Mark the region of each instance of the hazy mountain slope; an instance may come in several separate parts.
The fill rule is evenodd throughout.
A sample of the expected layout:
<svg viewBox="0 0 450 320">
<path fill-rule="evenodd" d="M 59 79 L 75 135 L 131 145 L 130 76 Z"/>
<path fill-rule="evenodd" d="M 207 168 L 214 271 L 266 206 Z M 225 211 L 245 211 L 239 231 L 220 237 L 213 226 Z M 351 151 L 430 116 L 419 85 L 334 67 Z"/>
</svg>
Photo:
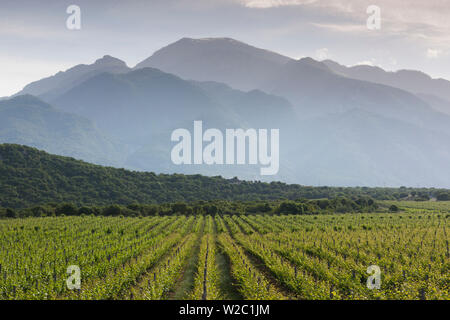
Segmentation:
<svg viewBox="0 0 450 320">
<path fill-rule="evenodd" d="M 437 111 L 450 115 L 450 101 L 446 100 L 430 94 L 416 94 L 416 95 Z"/>
<path fill-rule="evenodd" d="M 208 82 L 190 81 L 199 87 L 212 99 L 228 110 L 231 110 L 239 116 L 241 120 L 241 127 L 266 128 L 278 128 L 282 127 L 286 130 L 295 126 L 296 116 L 294 108 L 290 102 L 286 99 L 281 97 L 269 94 L 259 90 L 253 90 L 246 92 L 234 89 L 225 84 L 216 82 Z"/>
<path fill-rule="evenodd" d="M 257 89 L 286 98 L 294 105 L 300 115 L 304 117 L 313 117 L 331 113 L 342 112 L 356 108 L 361 108 L 387 117 L 391 117 L 423 127 L 435 129 L 450 134 L 450 117 L 438 113 L 425 102 L 409 92 L 400 89 L 396 82 L 403 83 L 409 76 L 409 72 L 399 72 L 396 78 L 387 85 L 359 80 L 343 74 L 346 69 L 332 63 L 322 63 L 309 58 L 302 59 L 298 61 L 247 45 L 232 39 L 222 38 L 192 39 L 184 38 L 158 51 L 153 55 L 135 67 L 152 66 L 176 74 L 186 79 L 223 82 L 235 88 Z M 410 81 L 419 87 L 427 76 L 423 74 L 414 75 Z M 381 69 L 373 68 L 374 73 L 379 74 L 378 78 L 386 78 L 386 73 Z M 351 68 L 353 70 L 365 70 L 364 66 Z M 437 85 L 439 81 L 435 80 L 432 84 Z"/>
<path fill-rule="evenodd" d="M 341 113 L 333 114 L 298 122 L 295 133 L 289 135 L 281 128 L 280 132 L 281 138 L 280 170 L 276 176 L 258 176 L 259 166 L 178 166 L 171 164 L 169 145 L 155 151 L 153 143 L 139 150 L 129 158 L 127 164 L 132 167 L 144 168 L 149 166 L 160 172 L 200 173 L 208 175 L 221 175 L 225 177 L 239 176 L 247 179 L 272 181 L 280 179 L 289 183 L 300 183 L 310 185 L 383 186 L 421 186 L 450 187 L 450 141 L 450 136 L 416 126 L 400 120 L 386 118 L 360 109 L 355 109 Z M 165 137 L 154 138 L 159 141 Z"/>
<path fill-rule="evenodd" d="M 298 109 L 299 114 L 308 117 L 319 116 L 332 113 L 344 112 L 352 109 L 359 108 L 387 117 L 409 122 L 418 126 L 439 131 L 450 134 L 450 117 L 434 110 L 422 100 L 409 92 L 389 86 L 354 79 L 341 76 L 333 72 L 324 64 L 309 58 L 305 58 L 298 61 L 289 62 L 268 80 L 263 87 L 265 91 L 288 98 Z"/>
<path fill-rule="evenodd" d="M 267 129 L 283 129 L 283 134 L 280 139 L 285 147 L 282 151 L 287 151 L 292 144 L 296 121 L 296 116 L 293 108 L 287 100 L 258 91 L 245 92 L 234 90 L 224 84 L 191 82 L 153 68 L 141 68 L 125 74 L 116 75 L 105 73 L 89 79 L 58 98 L 53 102 L 62 109 L 82 115 L 92 120 L 103 130 L 118 140 L 127 144 L 131 150 L 124 165 L 129 168 L 165 172 L 199 173 L 211 175 L 238 176 L 246 178 L 255 178 L 259 176 L 259 166 L 175 166 L 170 159 L 170 152 L 175 143 L 170 141 L 172 131 L 178 128 L 186 128 L 193 134 L 193 121 L 202 119 L 204 130 L 215 127 L 225 133 L 225 129 L 244 128 Z"/>
<path fill-rule="evenodd" d="M 14 143 L 23 144 L 36 147 L 51 152 L 101 164 L 120 165 L 121 154 L 118 147 L 97 130 L 89 120 L 79 116 L 59 111 L 46 103 L 30 95 L 24 95 L 0 102 L 0 143 Z"/>
<path fill-rule="evenodd" d="M 298 130 L 298 151 L 289 158 L 295 158 L 294 169 L 297 174 L 295 179 L 306 184 L 321 185 L 346 185 L 353 186 L 358 185 L 399 186 L 403 185 L 418 186 L 450 187 L 450 136 L 418 127 L 402 121 L 387 118 L 359 109 L 354 109 L 343 113 L 325 116 L 299 123 Z"/>
<path fill-rule="evenodd" d="M 139 145 L 143 143 L 151 142 L 150 137 L 154 134 L 178 128 L 185 123 L 192 125 L 193 120 L 203 120 L 214 126 L 236 125 L 237 121 L 233 113 L 222 109 L 220 105 L 212 100 L 198 87 L 173 75 L 150 68 L 143 68 L 124 74 L 113 74 L 105 73 L 91 78 L 54 100 L 54 104 L 63 109 L 86 117 L 92 120 L 102 129 L 118 138 L 133 144 Z M 170 134 L 165 142 L 170 140 Z"/>
<path fill-rule="evenodd" d="M 258 174 L 260 166 L 175 166 L 170 159 L 170 151 L 174 144 L 169 139 L 175 128 L 186 128 L 192 132 L 193 120 L 203 120 L 205 128 L 273 128 L 280 129 L 280 171 L 278 175 L 263 178 L 310 184 L 357 185 L 407 185 L 448 186 L 449 177 L 450 116 L 436 111 L 445 109 L 445 101 L 432 95 L 415 95 L 408 91 L 391 86 L 352 78 L 336 68 L 309 58 L 297 61 L 229 39 L 183 39 L 157 52 L 131 72 L 117 74 L 106 72 L 87 77 L 51 99 L 52 105 L 90 119 L 105 133 L 126 145 L 127 149 L 122 150 L 121 164 L 129 168 L 171 173 L 176 172 L 231 176 L 249 179 L 262 179 Z M 144 65 L 154 65 L 179 75 L 188 80 Z M 253 88 L 247 92 L 237 90 L 230 87 Z M 387 76 L 383 70 L 373 69 L 382 76 Z M 230 86 L 216 81 L 228 82 Z"/>
<path fill-rule="evenodd" d="M 122 73 L 130 71 L 124 62 L 116 58 L 107 55 L 102 58 L 95 61 L 95 63 L 88 65 L 81 64 L 73 67 L 63 72 L 59 72 L 53 76 L 48 77 L 31 83 L 24 87 L 25 88 L 16 95 L 30 94 L 37 96 L 46 101 L 50 101 L 59 95 L 63 94 L 70 89 L 93 76 L 104 72 L 117 73 Z"/>
<path fill-rule="evenodd" d="M 175 74 L 185 79 L 189 79 L 203 81 L 214 81 L 226 83 L 234 88 L 244 90 L 251 90 L 259 87 L 261 80 L 269 76 L 282 65 L 292 59 L 267 50 L 260 49 L 232 39 L 226 38 L 216 38 L 196 39 L 184 38 L 159 50 L 150 57 L 138 64 L 134 68 L 152 67 L 160 69 L 166 72 Z"/>
<path fill-rule="evenodd" d="M 142 68 L 125 74 L 115 75 L 104 73 L 88 80 L 56 99 L 54 103 L 64 109 L 87 117 L 112 134 L 123 136 L 130 135 L 129 139 L 138 139 L 140 143 L 150 135 L 157 134 L 181 127 L 191 127 L 194 120 L 202 120 L 206 127 L 210 127 L 222 129 L 229 128 L 263 128 L 292 127 L 295 123 L 295 115 L 292 105 L 285 99 L 257 91 L 245 92 L 234 90 L 227 86 L 219 83 L 205 83 L 186 81 L 176 76 L 151 68 Z"/>
<path fill-rule="evenodd" d="M 450 81 L 443 79 L 433 79 L 428 75 L 420 71 L 410 70 L 401 70 L 394 72 L 386 71 L 379 67 L 363 65 L 348 67 L 339 64 L 331 60 L 322 61 L 332 70 L 342 75 L 356 79 L 387 85 L 409 91 L 413 93 L 431 94 L 446 100 L 450 100 Z"/>
</svg>

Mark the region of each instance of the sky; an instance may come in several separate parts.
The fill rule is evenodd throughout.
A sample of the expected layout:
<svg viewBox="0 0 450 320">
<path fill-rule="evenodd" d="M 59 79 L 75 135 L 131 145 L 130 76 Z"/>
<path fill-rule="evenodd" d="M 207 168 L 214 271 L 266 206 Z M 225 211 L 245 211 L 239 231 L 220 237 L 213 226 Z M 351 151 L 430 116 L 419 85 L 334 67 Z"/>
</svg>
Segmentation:
<svg viewBox="0 0 450 320">
<path fill-rule="evenodd" d="M 123 59 L 131 68 L 157 50 L 184 37 L 198 38 L 209 37 L 230 37 L 258 47 L 271 50 L 297 59 L 308 56 L 318 60 L 331 59 L 345 65 L 369 64 L 379 66 L 387 70 L 411 69 L 423 71 L 434 78 L 450 78 L 450 0 L 222 0 L 39 0 L 0 0 L 0 97 L 11 95 L 19 91 L 27 84 L 69 68 L 80 63 L 89 64 L 106 54 Z M 81 13 L 81 30 L 67 29 L 66 22 L 70 15 L 66 12 L 69 5 L 78 5 Z M 367 29 L 367 20 L 372 13 L 366 10 L 372 4 L 380 8 L 380 29 Z"/>
</svg>

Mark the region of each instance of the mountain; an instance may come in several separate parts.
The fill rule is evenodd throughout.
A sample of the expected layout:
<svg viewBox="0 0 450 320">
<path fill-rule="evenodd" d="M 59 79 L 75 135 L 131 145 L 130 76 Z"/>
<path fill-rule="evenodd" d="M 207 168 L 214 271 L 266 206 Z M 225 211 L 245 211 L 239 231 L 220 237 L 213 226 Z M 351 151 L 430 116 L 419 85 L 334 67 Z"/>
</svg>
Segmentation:
<svg viewBox="0 0 450 320">
<path fill-rule="evenodd" d="M 360 109 L 354 109 L 345 112 L 327 115 L 299 123 L 297 145 L 299 152 L 289 156 L 295 159 L 293 166 L 296 181 L 301 181 L 305 184 L 318 185 L 338 185 L 355 186 L 359 185 L 374 186 L 399 186 L 403 185 L 418 186 L 450 187 L 450 136 L 446 135 L 399 120 L 385 117 Z"/>
<path fill-rule="evenodd" d="M 100 129 L 121 142 L 127 144 L 132 152 L 127 154 L 127 159 L 124 165 L 129 168 L 162 172 L 200 173 L 210 175 L 239 176 L 249 178 L 259 177 L 259 167 L 252 166 L 178 166 L 173 164 L 170 158 L 171 148 L 175 145 L 170 140 L 171 133 L 178 128 L 186 128 L 192 131 L 194 120 L 202 120 L 205 129 L 214 128 L 221 130 L 239 128 L 272 129 L 283 128 L 284 134 L 280 140 L 287 146 L 291 146 L 296 123 L 296 115 L 291 104 L 285 99 L 256 90 L 245 92 L 233 89 L 223 84 L 210 82 L 206 83 L 189 81 L 153 68 L 141 68 L 125 74 L 114 74 L 104 73 L 89 79 L 54 100 L 53 104 L 66 111 L 81 115 L 94 121 Z"/>
<path fill-rule="evenodd" d="M 354 109 L 363 109 L 371 113 L 375 113 L 388 118 L 393 118 L 450 135 L 450 117 L 433 109 L 421 99 L 409 92 L 397 88 L 341 76 L 330 70 L 327 65 L 309 58 L 304 58 L 297 61 L 288 62 L 263 85 L 263 90 L 270 93 L 285 97 L 297 108 L 299 115 L 306 117 L 312 117 L 335 113 L 344 112 Z"/>
<path fill-rule="evenodd" d="M 257 48 L 230 38 L 210 38 L 198 39 L 184 38 L 157 51 L 153 55 L 136 65 L 136 68 L 153 67 L 179 76 L 185 79 L 189 79 L 201 81 L 209 81 L 222 82 L 231 86 L 234 88 L 247 91 L 258 88 L 261 80 L 266 78 L 291 59 L 282 55 L 266 50 Z"/>
<path fill-rule="evenodd" d="M 195 81 L 190 81 L 203 90 L 205 94 L 225 108 L 240 116 L 240 126 L 246 128 L 286 128 L 295 125 L 292 121 L 296 119 L 294 108 L 288 100 L 279 96 L 268 94 L 260 90 L 255 89 L 246 92 L 234 89 L 227 85 L 222 83 L 210 81 L 205 82 Z"/>
<path fill-rule="evenodd" d="M 0 101 L 0 143 L 13 143 L 24 144 L 42 149 L 50 152 L 73 157 L 102 164 L 118 165 L 121 154 L 117 145 L 111 141 L 98 131 L 91 121 L 85 118 L 58 110 L 37 98 L 30 95 L 23 95 L 4 101 Z"/>
<path fill-rule="evenodd" d="M 401 198 L 415 191 L 431 195 L 436 193 L 438 189 L 374 188 L 310 187 L 298 185 L 290 185 L 279 182 L 265 183 L 196 175 L 189 176 L 176 174 L 170 175 L 161 174 L 157 175 L 151 172 L 136 172 L 91 164 L 71 158 L 53 155 L 27 146 L 0 143 L 0 207 L 22 208 L 52 202 L 71 202 L 80 205 L 132 204 L 137 203 L 145 204 L 184 201 L 214 200 L 218 199 L 251 201 L 256 200 L 293 199 L 306 198 L 310 199 L 329 198 L 340 196 L 347 196 L 351 198 L 362 196 L 371 196 L 377 199 L 386 199 Z"/>
<path fill-rule="evenodd" d="M 420 94 L 415 94 L 424 101 L 430 106 L 437 111 L 450 115 L 450 101 L 438 97 L 430 94 L 422 94 L 418 93 Z"/>
<path fill-rule="evenodd" d="M 450 117 L 441 114 L 442 108 L 435 110 L 428 103 L 397 84 L 404 82 L 404 77 L 408 78 L 408 72 L 398 72 L 399 77 L 387 84 L 381 84 L 366 78 L 357 79 L 344 73 L 346 67 L 340 68 L 328 61 L 321 62 L 308 58 L 296 60 L 265 50 L 253 47 L 230 38 L 216 38 L 196 39 L 184 38 L 157 51 L 149 58 L 138 64 L 135 68 L 150 66 L 175 74 L 185 79 L 204 81 L 222 82 L 234 88 L 249 90 L 259 89 L 267 93 L 287 98 L 297 111 L 297 115 L 306 118 L 347 111 L 357 108 L 361 108 L 373 113 L 377 113 L 385 117 L 391 117 L 417 125 L 450 134 Z M 415 75 L 415 84 L 418 88 L 426 77 L 424 74 Z M 445 85 L 445 81 L 435 80 L 432 85 Z M 381 69 L 373 69 L 376 73 L 387 74 Z M 355 67 L 350 70 L 360 70 L 364 67 Z"/>
<path fill-rule="evenodd" d="M 54 75 L 31 83 L 24 87 L 25 88 L 15 95 L 31 94 L 32 95 L 37 96 L 46 101 L 49 101 L 53 99 L 57 96 L 63 94 L 71 88 L 96 75 L 104 72 L 117 73 L 122 73 L 130 71 L 130 70 L 123 61 L 105 54 L 105 56 L 97 60 L 93 64 L 87 65 L 83 64 L 77 65 L 63 72 L 59 72 Z"/>
<path fill-rule="evenodd" d="M 202 120 L 204 127 L 221 129 L 234 128 L 280 129 L 280 169 L 278 175 L 263 178 L 294 183 L 342 185 L 407 185 L 448 186 L 448 171 L 450 139 L 450 116 L 441 111 L 446 111 L 446 100 L 433 94 L 417 94 L 397 87 L 353 78 L 323 62 L 308 58 L 295 60 L 230 39 L 189 39 L 185 38 L 160 50 L 131 71 L 120 73 L 102 72 L 74 82 L 62 92 L 55 95 L 48 101 L 57 108 L 89 119 L 105 134 L 124 147 L 119 158 L 112 158 L 126 168 L 167 173 L 219 175 L 255 180 L 263 177 L 259 175 L 259 166 L 193 165 L 174 165 L 170 158 L 171 148 L 176 144 L 169 140 L 174 129 L 185 128 L 193 133 L 193 120 Z M 154 65 L 173 74 L 145 65 Z M 239 86 L 250 90 L 238 90 Z"/>
<path fill-rule="evenodd" d="M 450 81 L 443 79 L 433 79 L 428 75 L 420 71 L 412 70 L 399 70 L 394 72 L 386 71 L 379 67 L 366 65 L 360 65 L 349 67 L 344 66 L 331 60 L 326 60 L 322 62 L 327 65 L 333 71 L 344 76 L 352 78 L 386 85 L 398 88 L 417 94 L 423 94 L 432 95 L 445 100 L 450 101 Z"/>
<path fill-rule="evenodd" d="M 238 122 L 232 111 L 225 110 L 217 103 L 211 99 L 197 86 L 176 76 L 151 68 L 143 68 L 123 74 L 102 73 L 85 81 L 54 100 L 53 104 L 63 110 L 81 115 L 92 120 L 104 131 L 130 144 L 137 145 L 151 141 L 151 136 L 163 132 L 168 132 L 187 124 L 191 125 L 194 120 L 202 120 L 213 126 L 219 127 L 226 126 L 236 126 Z M 171 138 L 168 134 L 167 142 Z"/>
</svg>

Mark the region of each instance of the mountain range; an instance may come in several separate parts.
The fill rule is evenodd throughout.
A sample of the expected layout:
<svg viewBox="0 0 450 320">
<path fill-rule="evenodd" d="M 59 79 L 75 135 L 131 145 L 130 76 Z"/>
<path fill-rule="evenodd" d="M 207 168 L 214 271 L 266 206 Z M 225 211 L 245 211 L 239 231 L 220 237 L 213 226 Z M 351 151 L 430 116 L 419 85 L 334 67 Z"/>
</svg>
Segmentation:
<svg viewBox="0 0 450 320">
<path fill-rule="evenodd" d="M 30 145 L 58 154 L 71 156 L 96 163 L 147 171 L 193 173 L 250 179 L 261 179 L 255 166 L 176 166 L 170 162 L 170 133 L 177 128 L 191 129 L 194 120 L 201 120 L 208 128 L 280 128 L 280 174 L 265 179 L 313 185 L 422 186 L 450 187 L 450 134 L 449 81 L 430 77 L 418 71 L 387 72 L 378 67 L 366 66 L 345 67 L 329 59 L 321 62 L 310 58 L 294 59 L 228 38 L 182 39 L 159 50 L 133 68 L 116 58 L 107 55 L 90 65 L 80 65 L 28 85 L 11 99 L 0 101 L 0 114 L 5 123 L 0 130 L 0 141 Z M 63 114 L 65 121 L 58 121 Z"/>
<path fill-rule="evenodd" d="M 55 153 L 97 163 L 102 163 L 108 165 L 119 165 L 123 160 L 121 151 L 122 147 L 105 136 L 89 119 L 59 110 L 31 95 L 21 95 L 8 100 L 0 102 L 0 135 L 2 143 L 11 143 L 27 145 Z"/>
<path fill-rule="evenodd" d="M 428 75 L 420 71 L 412 70 L 401 70 L 393 72 L 386 71 L 379 67 L 367 65 L 360 65 L 349 67 L 341 65 L 331 60 L 323 61 L 330 69 L 339 74 L 352 78 L 386 85 L 405 90 L 417 95 L 435 107 L 434 99 L 438 99 L 447 106 L 437 109 L 443 112 L 450 113 L 450 82 L 444 79 L 433 79 Z"/>
</svg>

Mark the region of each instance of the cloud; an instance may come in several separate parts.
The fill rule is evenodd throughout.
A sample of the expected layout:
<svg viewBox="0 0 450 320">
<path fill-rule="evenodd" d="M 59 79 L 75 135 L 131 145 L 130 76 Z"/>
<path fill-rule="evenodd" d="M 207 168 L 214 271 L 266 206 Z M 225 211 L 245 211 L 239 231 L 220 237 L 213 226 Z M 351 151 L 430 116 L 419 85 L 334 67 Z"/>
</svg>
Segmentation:
<svg viewBox="0 0 450 320">
<path fill-rule="evenodd" d="M 331 31 L 348 33 L 351 32 L 367 32 L 367 28 L 365 24 L 354 24 L 344 23 L 340 24 L 322 23 L 311 23 L 311 26 L 312 25 L 319 28 L 324 29 Z"/>
<path fill-rule="evenodd" d="M 361 61 L 356 63 L 354 66 L 359 66 L 364 65 L 371 66 L 375 66 L 375 64 L 373 60 L 364 60 L 366 61 Z"/>
<path fill-rule="evenodd" d="M 44 39 L 67 36 L 67 30 L 64 26 L 58 29 L 46 26 L 42 26 L 30 24 L 22 23 L 24 22 L 18 23 L 10 21 L 0 21 L 0 36 L 8 36 L 18 38 L 27 39 L 31 39 L 35 38 L 40 39 Z"/>
<path fill-rule="evenodd" d="M 317 1 L 318 0 L 241 0 L 242 4 L 246 7 L 251 8 L 268 8 L 286 6 L 303 5 L 307 4 L 311 4 Z"/>
<path fill-rule="evenodd" d="M 305 22 L 317 27 L 331 31 L 345 33 L 349 32 L 362 34 L 366 33 L 369 36 L 399 37 L 422 42 L 425 47 L 436 47 L 442 49 L 450 48 L 450 6 L 448 1 L 438 0 L 414 0 L 404 1 L 378 0 L 374 3 L 370 0 L 253 0 L 231 0 L 249 8 L 259 9 L 263 8 L 267 9 L 288 6 L 301 6 L 311 14 Z M 374 4 L 381 8 L 381 18 L 382 26 L 380 32 L 368 32 L 366 22 L 369 15 L 366 11 L 368 7 Z"/>
</svg>

